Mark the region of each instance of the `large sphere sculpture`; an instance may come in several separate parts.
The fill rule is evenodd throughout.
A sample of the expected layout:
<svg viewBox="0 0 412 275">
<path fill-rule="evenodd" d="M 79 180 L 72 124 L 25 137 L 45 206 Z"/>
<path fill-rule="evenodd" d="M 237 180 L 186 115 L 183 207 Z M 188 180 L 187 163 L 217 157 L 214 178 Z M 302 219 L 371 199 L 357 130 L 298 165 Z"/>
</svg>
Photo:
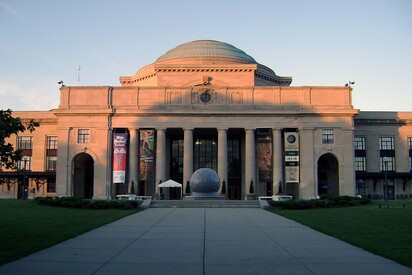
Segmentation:
<svg viewBox="0 0 412 275">
<path fill-rule="evenodd" d="M 215 196 L 219 190 L 220 186 L 220 179 L 216 172 L 211 169 L 207 168 L 200 168 L 193 173 L 190 180 L 190 186 L 192 193 L 193 191 L 193 196 Z"/>
</svg>

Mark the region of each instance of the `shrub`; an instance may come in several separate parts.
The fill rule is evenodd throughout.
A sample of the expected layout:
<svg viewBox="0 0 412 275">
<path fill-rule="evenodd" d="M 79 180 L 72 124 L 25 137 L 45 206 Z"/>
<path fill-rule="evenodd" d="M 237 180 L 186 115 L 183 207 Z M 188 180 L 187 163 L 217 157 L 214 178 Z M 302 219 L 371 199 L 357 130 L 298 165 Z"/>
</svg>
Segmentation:
<svg viewBox="0 0 412 275">
<path fill-rule="evenodd" d="M 64 197 L 56 198 L 50 197 L 35 197 L 35 202 L 40 205 L 48 206 L 61 207 L 71 208 L 86 209 L 135 209 L 140 206 L 141 202 L 137 201 L 121 200 L 100 200 L 82 199 L 70 197 Z"/>
<path fill-rule="evenodd" d="M 370 199 L 353 197 L 347 196 L 332 196 L 322 195 L 320 199 L 316 200 L 305 200 L 283 201 L 268 201 L 269 205 L 276 208 L 297 210 L 301 209 L 324 208 L 344 207 L 365 205 L 370 203 Z"/>
</svg>

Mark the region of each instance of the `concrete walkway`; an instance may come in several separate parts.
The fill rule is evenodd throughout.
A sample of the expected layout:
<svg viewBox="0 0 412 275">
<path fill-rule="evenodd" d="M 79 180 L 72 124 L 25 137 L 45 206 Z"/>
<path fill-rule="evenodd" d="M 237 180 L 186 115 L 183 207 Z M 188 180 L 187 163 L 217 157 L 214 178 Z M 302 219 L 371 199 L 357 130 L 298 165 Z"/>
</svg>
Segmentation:
<svg viewBox="0 0 412 275">
<path fill-rule="evenodd" d="M 0 267 L 0 274 L 163 274 L 271 274 L 387 274 L 412 274 L 412 270 L 384 258 L 375 255 L 323 234 L 317 232 L 295 222 L 259 209 L 213 208 L 155 208 L 140 212 L 19 260 Z"/>
</svg>

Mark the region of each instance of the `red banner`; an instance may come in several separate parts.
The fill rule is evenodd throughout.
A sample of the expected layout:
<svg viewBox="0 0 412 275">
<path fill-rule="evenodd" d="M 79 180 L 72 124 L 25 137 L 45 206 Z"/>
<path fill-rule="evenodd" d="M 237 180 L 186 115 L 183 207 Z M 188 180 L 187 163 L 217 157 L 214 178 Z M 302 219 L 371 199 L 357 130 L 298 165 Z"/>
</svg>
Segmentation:
<svg viewBox="0 0 412 275">
<path fill-rule="evenodd" d="M 127 134 L 125 133 L 114 133 L 113 136 L 113 183 L 125 183 L 126 169 L 127 146 Z"/>
</svg>

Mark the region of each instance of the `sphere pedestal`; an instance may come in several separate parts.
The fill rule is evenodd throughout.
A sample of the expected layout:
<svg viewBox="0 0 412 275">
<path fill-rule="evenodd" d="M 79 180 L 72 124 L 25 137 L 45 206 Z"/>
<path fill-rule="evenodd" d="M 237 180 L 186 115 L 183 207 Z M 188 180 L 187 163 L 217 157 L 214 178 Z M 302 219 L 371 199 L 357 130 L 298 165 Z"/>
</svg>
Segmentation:
<svg viewBox="0 0 412 275">
<path fill-rule="evenodd" d="M 187 196 L 183 199 L 188 200 L 227 200 L 227 197 L 218 195 L 218 192 L 220 188 L 220 179 L 216 172 L 211 169 L 207 168 L 200 168 L 193 173 L 190 180 L 190 188 L 192 192 L 192 196 Z"/>
</svg>

